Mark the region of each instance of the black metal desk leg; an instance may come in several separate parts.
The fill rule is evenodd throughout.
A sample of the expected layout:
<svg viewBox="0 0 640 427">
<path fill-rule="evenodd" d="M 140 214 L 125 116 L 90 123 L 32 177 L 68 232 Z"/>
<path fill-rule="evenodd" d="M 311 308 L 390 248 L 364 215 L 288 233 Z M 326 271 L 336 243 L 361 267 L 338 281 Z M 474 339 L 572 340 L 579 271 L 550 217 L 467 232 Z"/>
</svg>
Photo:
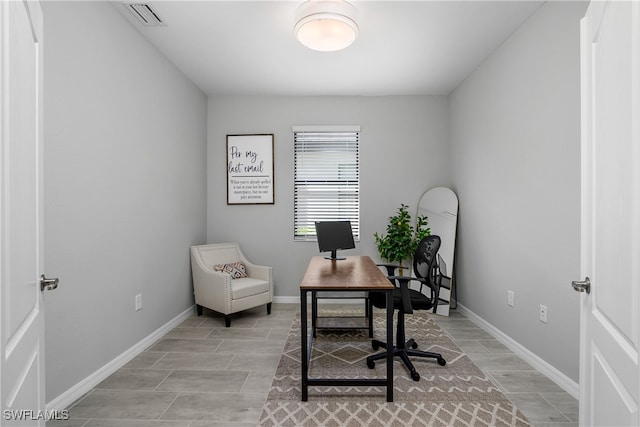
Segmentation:
<svg viewBox="0 0 640 427">
<path fill-rule="evenodd" d="M 316 335 L 317 320 L 318 315 L 317 296 L 317 291 L 311 291 L 312 301 L 311 299 L 312 311 L 312 319 L 311 323 L 312 333 L 313 337 L 316 338 L 317 334 Z"/>
<path fill-rule="evenodd" d="M 369 338 L 373 338 L 373 311 L 371 302 L 368 295 L 365 301 L 366 305 L 365 309 L 367 314 L 368 322 L 368 330 Z"/>
<path fill-rule="evenodd" d="M 386 291 L 387 331 L 387 338 L 386 340 L 387 346 L 387 402 L 393 402 L 393 311 L 394 313 L 393 304 L 393 291 Z"/>
<path fill-rule="evenodd" d="M 308 377 L 307 332 L 307 290 L 301 290 L 301 316 L 300 323 L 301 345 L 301 364 L 302 392 L 301 401 L 308 401 Z"/>
</svg>

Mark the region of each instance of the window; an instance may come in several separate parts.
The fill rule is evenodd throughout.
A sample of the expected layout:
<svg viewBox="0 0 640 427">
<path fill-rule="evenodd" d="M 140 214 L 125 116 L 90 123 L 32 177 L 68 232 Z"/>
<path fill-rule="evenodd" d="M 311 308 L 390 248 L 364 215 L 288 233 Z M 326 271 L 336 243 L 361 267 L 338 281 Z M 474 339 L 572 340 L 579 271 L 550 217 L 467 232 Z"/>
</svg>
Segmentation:
<svg viewBox="0 0 640 427">
<path fill-rule="evenodd" d="M 354 239 L 359 240 L 359 152 L 358 144 L 360 127 L 294 127 L 294 240 L 315 240 L 315 221 L 351 220 Z"/>
</svg>

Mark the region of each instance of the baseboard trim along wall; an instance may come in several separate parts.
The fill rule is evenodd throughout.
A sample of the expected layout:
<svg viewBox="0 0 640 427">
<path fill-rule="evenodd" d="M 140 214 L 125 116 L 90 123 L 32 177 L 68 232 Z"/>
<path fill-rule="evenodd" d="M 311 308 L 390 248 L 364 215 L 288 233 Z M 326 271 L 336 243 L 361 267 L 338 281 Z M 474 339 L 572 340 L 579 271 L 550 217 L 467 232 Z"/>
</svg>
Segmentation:
<svg viewBox="0 0 640 427">
<path fill-rule="evenodd" d="M 533 367 L 545 375 L 568 393 L 579 400 L 579 384 L 575 382 L 539 357 L 504 333 L 458 302 L 457 310 L 461 312 L 464 316 L 491 335 Z"/>
<path fill-rule="evenodd" d="M 46 404 L 46 410 L 51 411 L 67 409 L 78 399 L 88 392 L 98 384 L 130 361 L 189 317 L 194 313 L 194 306 L 191 306 L 183 312 L 137 343 L 96 371 L 51 401 Z"/>
</svg>

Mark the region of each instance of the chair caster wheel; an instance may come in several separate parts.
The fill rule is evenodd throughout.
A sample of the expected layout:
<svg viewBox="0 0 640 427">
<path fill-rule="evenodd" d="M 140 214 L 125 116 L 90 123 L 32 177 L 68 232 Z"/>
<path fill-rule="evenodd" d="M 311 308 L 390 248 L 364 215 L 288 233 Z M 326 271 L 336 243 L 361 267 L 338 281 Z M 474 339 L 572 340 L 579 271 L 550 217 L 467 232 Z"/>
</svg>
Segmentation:
<svg viewBox="0 0 640 427">
<path fill-rule="evenodd" d="M 413 380 L 414 381 L 418 381 L 420 380 L 420 376 L 418 372 L 413 372 L 412 371 L 411 376 Z"/>
<path fill-rule="evenodd" d="M 412 350 L 413 349 L 417 349 L 418 348 L 418 344 L 417 342 L 413 342 L 411 345 Z"/>
<path fill-rule="evenodd" d="M 373 350 L 377 350 L 381 347 L 377 344 L 379 343 L 373 342 L 372 341 L 372 346 Z"/>
<path fill-rule="evenodd" d="M 439 358 L 438 357 L 437 362 L 440 366 L 445 366 L 446 364 L 446 360 L 443 358 Z"/>
<path fill-rule="evenodd" d="M 367 360 L 367 367 L 370 369 L 374 369 L 375 365 L 375 362 L 371 360 Z"/>
</svg>

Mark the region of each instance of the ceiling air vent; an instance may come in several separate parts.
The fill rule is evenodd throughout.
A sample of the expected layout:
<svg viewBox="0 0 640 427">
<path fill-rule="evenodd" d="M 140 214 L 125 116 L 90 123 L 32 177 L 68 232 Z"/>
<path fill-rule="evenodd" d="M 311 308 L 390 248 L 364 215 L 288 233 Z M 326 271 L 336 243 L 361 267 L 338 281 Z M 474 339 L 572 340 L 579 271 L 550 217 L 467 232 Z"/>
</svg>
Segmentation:
<svg viewBox="0 0 640 427">
<path fill-rule="evenodd" d="M 125 5 L 130 12 L 145 26 L 161 26 L 165 24 L 150 4 L 146 3 L 125 3 Z"/>
</svg>

